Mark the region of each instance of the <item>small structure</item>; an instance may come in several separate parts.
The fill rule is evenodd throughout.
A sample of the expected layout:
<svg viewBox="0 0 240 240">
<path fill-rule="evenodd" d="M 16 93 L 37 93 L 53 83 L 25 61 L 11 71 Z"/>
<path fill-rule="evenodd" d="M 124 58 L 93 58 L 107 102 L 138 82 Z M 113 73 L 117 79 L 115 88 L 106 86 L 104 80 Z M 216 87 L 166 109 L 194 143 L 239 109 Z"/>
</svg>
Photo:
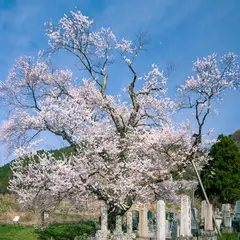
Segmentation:
<svg viewBox="0 0 240 240">
<path fill-rule="evenodd" d="M 20 216 L 15 216 L 12 221 L 13 221 L 14 224 L 18 224 L 19 225 Z"/>
</svg>

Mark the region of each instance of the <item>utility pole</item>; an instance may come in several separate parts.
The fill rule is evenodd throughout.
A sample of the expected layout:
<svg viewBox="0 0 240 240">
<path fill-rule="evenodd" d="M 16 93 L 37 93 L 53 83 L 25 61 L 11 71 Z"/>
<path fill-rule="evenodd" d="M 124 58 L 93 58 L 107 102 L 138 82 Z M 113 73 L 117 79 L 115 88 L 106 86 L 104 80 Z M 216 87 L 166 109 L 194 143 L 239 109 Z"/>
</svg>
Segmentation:
<svg viewBox="0 0 240 240">
<path fill-rule="evenodd" d="M 207 204 L 211 204 L 210 203 L 205 190 L 203 185 L 199 174 L 194 161 L 193 158 L 191 161 L 193 166 L 198 179 L 200 185 L 204 195 L 205 199 L 207 203 Z M 221 233 L 217 225 L 215 216 L 214 215 L 213 213 L 213 221 L 217 231 L 218 235 L 221 236 Z"/>
</svg>

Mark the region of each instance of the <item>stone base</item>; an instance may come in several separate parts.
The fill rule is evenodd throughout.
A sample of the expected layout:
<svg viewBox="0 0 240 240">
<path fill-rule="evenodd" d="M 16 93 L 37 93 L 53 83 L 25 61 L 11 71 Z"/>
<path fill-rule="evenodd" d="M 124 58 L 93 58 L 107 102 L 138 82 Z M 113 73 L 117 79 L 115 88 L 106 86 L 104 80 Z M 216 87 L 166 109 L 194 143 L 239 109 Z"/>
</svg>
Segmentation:
<svg viewBox="0 0 240 240">
<path fill-rule="evenodd" d="M 116 229 L 113 233 L 112 237 L 111 235 L 111 240 L 125 240 L 125 237 L 123 232 L 121 231 L 117 231 Z"/>
<path fill-rule="evenodd" d="M 162 238 L 155 236 L 153 236 L 155 237 L 151 239 L 158 240 L 164 240 L 169 238 Z"/>
<path fill-rule="evenodd" d="M 216 236 L 200 236 L 199 235 L 198 240 L 216 240 L 219 238 Z"/>
<path fill-rule="evenodd" d="M 223 227 L 222 230 L 222 232 L 227 232 L 225 233 L 233 232 L 232 227 Z"/>
<path fill-rule="evenodd" d="M 120 232 L 114 232 L 112 235 L 111 232 L 109 230 L 105 231 L 100 230 L 96 232 L 95 239 L 98 240 L 134 240 L 136 239 L 136 235 L 133 233 L 130 234 L 126 233 L 124 234 L 123 232 L 119 233 Z"/>
<path fill-rule="evenodd" d="M 135 240 L 136 239 L 136 235 L 133 233 L 125 233 L 124 236 L 125 238 L 123 239 L 128 240 Z"/>
<path fill-rule="evenodd" d="M 190 236 L 181 236 L 176 238 L 178 239 L 176 240 L 192 240 L 194 238 Z"/>
<path fill-rule="evenodd" d="M 116 235 L 118 234 L 114 234 L 111 236 L 111 240 L 125 240 L 125 238 L 123 234 L 119 235 L 120 234 Z"/>
<path fill-rule="evenodd" d="M 111 235 L 110 231 L 108 230 L 98 230 L 95 237 L 96 239 L 97 240 L 109 240 L 109 239 Z"/>
</svg>

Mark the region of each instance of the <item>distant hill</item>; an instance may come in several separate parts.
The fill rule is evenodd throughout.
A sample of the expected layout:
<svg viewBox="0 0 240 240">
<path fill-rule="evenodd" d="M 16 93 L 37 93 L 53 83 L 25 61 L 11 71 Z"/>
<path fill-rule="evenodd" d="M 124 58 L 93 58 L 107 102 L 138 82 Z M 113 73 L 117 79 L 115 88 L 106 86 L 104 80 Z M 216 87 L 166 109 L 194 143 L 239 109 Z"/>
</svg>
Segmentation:
<svg viewBox="0 0 240 240">
<path fill-rule="evenodd" d="M 10 166 L 12 162 L 9 163 L 4 165 L 5 166 L 0 167 L 0 194 L 5 194 L 10 193 L 7 188 L 8 186 L 9 179 L 11 178 L 12 174 Z M 56 159 L 59 159 L 62 155 L 63 153 L 66 157 L 67 156 L 71 155 L 74 151 L 75 150 L 71 147 L 66 147 L 58 150 L 54 150 L 48 151 L 53 154 Z"/>
<path fill-rule="evenodd" d="M 10 192 L 7 189 L 9 179 L 11 176 L 11 174 L 10 163 L 6 164 L 4 166 L 0 167 L 0 194 L 6 194 Z"/>
<path fill-rule="evenodd" d="M 231 137 L 238 145 L 240 148 L 240 129 L 236 131 L 232 134 L 230 135 L 228 136 Z"/>
</svg>

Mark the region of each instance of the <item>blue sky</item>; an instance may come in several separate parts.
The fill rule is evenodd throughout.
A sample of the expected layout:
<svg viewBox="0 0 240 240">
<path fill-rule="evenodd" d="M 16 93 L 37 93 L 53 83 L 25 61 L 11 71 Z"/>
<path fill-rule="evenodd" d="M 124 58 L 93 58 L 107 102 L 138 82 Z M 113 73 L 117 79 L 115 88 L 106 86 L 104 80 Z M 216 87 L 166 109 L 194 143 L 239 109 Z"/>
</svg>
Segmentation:
<svg viewBox="0 0 240 240">
<path fill-rule="evenodd" d="M 138 61 L 138 69 L 143 72 L 147 72 L 153 62 L 163 68 L 170 62 L 174 62 L 176 70 L 170 78 L 168 87 L 171 95 L 176 90 L 176 86 L 180 84 L 191 74 L 192 62 L 198 57 L 202 57 L 215 52 L 220 55 L 230 51 L 240 55 L 240 4 L 239 0 L 123 0 L 4 0 L 0 0 L 0 79 L 4 81 L 10 68 L 14 63 L 15 59 L 22 55 L 36 55 L 39 49 L 47 49 L 47 39 L 44 33 L 45 28 L 43 24 L 51 18 L 56 22 L 62 15 L 76 8 L 95 20 L 96 28 L 103 26 L 110 27 L 119 38 L 132 38 L 137 30 L 147 30 L 150 41 L 147 50 Z M 210 118 L 206 128 L 215 128 L 214 137 L 220 133 L 229 134 L 240 128 L 240 111 L 237 106 L 240 101 L 240 92 L 226 94 L 223 102 L 218 107 L 220 116 Z M 126 84 L 129 79 L 129 73 L 121 64 L 118 68 L 114 67 L 111 73 L 112 77 L 110 91 L 119 93 L 118 89 Z M 74 66 L 75 62 L 70 58 L 60 56 L 56 58 L 56 67 L 70 67 L 75 71 Z M 57 148 L 64 145 L 64 143 L 46 134 L 47 139 L 45 148 Z M 3 146 L 0 146 L 0 165 L 6 163 L 3 156 Z M 1 109 L 0 116 L 0 122 L 4 119 L 5 112 Z M 184 114 L 180 118 L 185 119 Z"/>
</svg>

